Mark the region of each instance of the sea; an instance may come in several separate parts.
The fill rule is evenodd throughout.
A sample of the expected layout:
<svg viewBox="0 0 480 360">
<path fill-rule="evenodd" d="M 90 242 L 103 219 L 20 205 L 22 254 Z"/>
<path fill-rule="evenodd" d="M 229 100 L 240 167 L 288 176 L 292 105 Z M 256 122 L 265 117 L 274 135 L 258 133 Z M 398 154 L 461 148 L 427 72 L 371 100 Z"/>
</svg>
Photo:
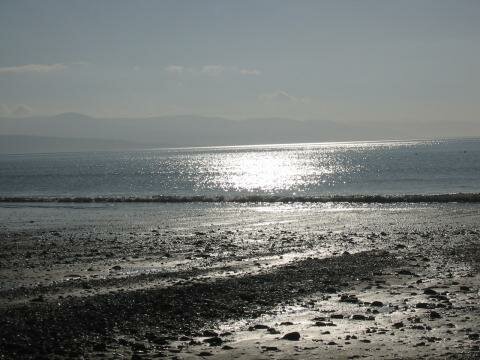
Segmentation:
<svg viewBox="0 0 480 360">
<path fill-rule="evenodd" d="M 264 145 L 156 149 L 127 151 L 28 154 L 0 155 L 0 201 L 46 201 L 74 202 L 131 201 L 185 202 L 198 201 L 211 202 L 224 201 L 240 202 L 315 201 L 380 201 L 387 199 L 417 201 L 439 200 L 433 195 L 442 195 L 444 200 L 458 200 L 458 194 L 463 194 L 461 199 L 466 200 L 480 192 L 480 139 L 456 139 L 450 140 L 356 142 Z"/>
</svg>

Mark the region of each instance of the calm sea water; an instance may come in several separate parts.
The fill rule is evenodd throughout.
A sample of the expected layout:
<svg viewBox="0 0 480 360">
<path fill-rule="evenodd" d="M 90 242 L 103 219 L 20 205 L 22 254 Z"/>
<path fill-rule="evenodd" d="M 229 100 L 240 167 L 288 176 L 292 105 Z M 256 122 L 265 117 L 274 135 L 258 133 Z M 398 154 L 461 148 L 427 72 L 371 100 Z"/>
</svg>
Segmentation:
<svg viewBox="0 0 480 360">
<path fill-rule="evenodd" d="M 330 195 L 375 194 L 388 195 L 480 192 L 480 140 L 443 140 L 436 141 L 337 143 L 194 148 L 147 150 L 143 151 L 4 155 L 0 156 L 0 196 L 71 197 L 79 196 L 88 197 L 146 197 L 159 195 L 170 196 L 215 196 L 238 197 L 255 195 L 260 196 L 283 196 L 304 197 Z"/>
</svg>

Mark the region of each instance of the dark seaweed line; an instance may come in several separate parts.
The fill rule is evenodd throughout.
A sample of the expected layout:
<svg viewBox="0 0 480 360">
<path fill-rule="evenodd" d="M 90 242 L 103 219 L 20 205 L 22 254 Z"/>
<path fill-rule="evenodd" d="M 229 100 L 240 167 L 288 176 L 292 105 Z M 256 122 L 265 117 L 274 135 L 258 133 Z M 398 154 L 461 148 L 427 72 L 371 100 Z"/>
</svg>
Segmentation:
<svg viewBox="0 0 480 360">
<path fill-rule="evenodd" d="M 368 204 L 373 203 L 449 203 L 453 202 L 462 203 L 480 203 L 480 193 L 452 193 L 450 194 L 420 194 L 398 195 L 339 195 L 317 196 L 297 196 L 263 195 L 223 196 L 205 196 L 201 195 L 193 196 L 178 196 L 162 195 L 146 197 L 101 196 L 91 197 L 50 197 L 28 196 L 6 196 L 0 197 L 0 203 L 364 203 Z"/>
</svg>

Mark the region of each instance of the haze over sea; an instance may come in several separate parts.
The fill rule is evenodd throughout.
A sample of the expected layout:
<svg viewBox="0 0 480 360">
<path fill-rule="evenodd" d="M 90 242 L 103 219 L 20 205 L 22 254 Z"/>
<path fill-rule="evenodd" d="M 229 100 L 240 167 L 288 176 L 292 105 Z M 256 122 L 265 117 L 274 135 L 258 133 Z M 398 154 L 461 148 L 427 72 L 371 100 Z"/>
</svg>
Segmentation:
<svg viewBox="0 0 480 360">
<path fill-rule="evenodd" d="M 102 199 L 125 199 L 148 200 L 156 196 L 158 201 L 191 200 L 211 201 L 221 199 L 241 201 L 283 199 L 306 201 L 314 197 L 331 196 L 349 196 L 384 195 L 389 196 L 470 193 L 480 193 L 480 139 L 399 141 L 270 145 L 162 149 L 110 152 L 95 152 L 0 155 L 0 195 L 4 200 L 15 197 L 25 200 L 32 197 L 38 200 L 61 200 L 65 198 Z"/>
</svg>

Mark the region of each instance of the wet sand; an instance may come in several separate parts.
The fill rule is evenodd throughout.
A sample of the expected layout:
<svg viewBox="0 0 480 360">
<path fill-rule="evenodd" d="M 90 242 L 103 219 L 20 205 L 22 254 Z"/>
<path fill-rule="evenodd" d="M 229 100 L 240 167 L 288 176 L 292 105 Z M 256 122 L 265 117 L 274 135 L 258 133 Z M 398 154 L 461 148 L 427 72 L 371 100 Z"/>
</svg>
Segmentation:
<svg viewBox="0 0 480 360">
<path fill-rule="evenodd" d="M 188 211 L 151 207 L 129 208 L 127 218 L 122 210 L 92 213 L 91 209 L 30 210 L 23 207 L 3 210 L 4 224 L 1 230 L 0 254 L 0 353 L 3 358 L 179 358 L 298 359 L 397 358 L 402 359 L 433 358 L 474 359 L 479 356 L 480 312 L 480 205 L 435 205 L 399 205 L 358 207 L 238 206 L 224 208 L 212 206 Z M 62 213 L 70 219 L 45 220 Z"/>
</svg>

